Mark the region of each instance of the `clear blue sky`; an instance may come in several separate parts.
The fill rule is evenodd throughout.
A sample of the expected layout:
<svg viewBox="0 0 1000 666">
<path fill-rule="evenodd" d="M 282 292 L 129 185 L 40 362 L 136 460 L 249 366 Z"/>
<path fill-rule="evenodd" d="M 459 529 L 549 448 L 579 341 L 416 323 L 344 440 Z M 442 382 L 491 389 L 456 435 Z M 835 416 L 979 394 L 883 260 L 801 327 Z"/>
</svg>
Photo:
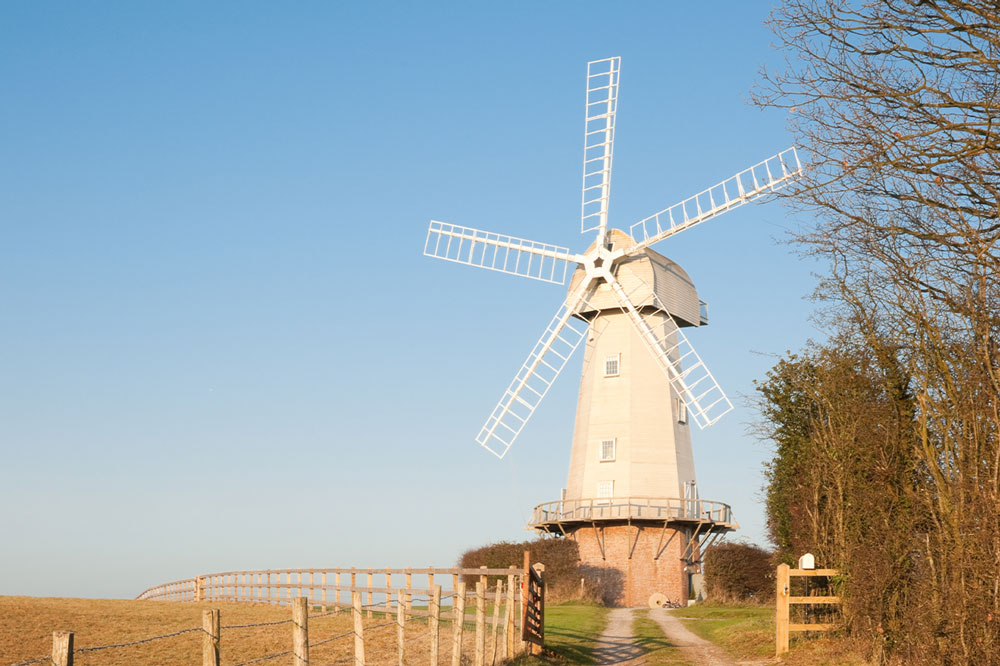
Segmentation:
<svg viewBox="0 0 1000 666">
<path fill-rule="evenodd" d="M 465 548 L 494 540 L 527 538 L 523 523 L 532 505 L 557 498 L 565 482 L 581 355 L 577 355 L 503 463 L 476 446 L 473 437 L 559 303 L 563 288 L 422 257 L 429 218 L 585 249 L 591 237 L 578 234 L 585 62 L 620 54 L 623 65 L 610 219 L 622 228 L 792 144 L 780 113 L 755 110 L 745 101 L 760 64 L 778 60 L 763 22 L 770 2 L 690 3 L 212 3 L 8 3 L 0 7 L 0 501 L 0 594 L 131 597 L 149 585 L 221 569 L 305 566 L 449 566 Z M 687 268 L 711 312 L 711 325 L 689 336 L 722 385 L 739 405 L 778 354 L 818 334 L 808 320 L 814 268 L 774 241 L 801 224 L 776 202 L 743 208 L 655 247 Z M 701 497 L 730 502 L 749 540 L 763 540 L 760 462 L 768 450 L 745 432 L 755 412 L 741 406 L 712 429 L 694 432 Z"/>
</svg>

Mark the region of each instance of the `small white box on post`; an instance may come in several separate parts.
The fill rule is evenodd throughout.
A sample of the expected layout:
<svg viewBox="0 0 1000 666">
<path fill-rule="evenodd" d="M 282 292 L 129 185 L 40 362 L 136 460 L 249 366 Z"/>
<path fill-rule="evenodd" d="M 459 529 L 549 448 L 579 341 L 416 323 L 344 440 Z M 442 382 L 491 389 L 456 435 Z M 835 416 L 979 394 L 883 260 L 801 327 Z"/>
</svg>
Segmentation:
<svg viewBox="0 0 1000 666">
<path fill-rule="evenodd" d="M 799 558 L 798 563 L 798 568 L 805 570 L 811 570 L 815 569 L 815 558 L 811 553 L 807 553 Z"/>
</svg>

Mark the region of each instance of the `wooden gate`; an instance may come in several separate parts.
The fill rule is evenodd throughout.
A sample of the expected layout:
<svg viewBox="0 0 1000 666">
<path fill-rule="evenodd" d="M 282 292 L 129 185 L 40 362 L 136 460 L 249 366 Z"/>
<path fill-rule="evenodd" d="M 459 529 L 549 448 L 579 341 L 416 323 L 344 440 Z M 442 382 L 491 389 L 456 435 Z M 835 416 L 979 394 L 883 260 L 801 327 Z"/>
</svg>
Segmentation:
<svg viewBox="0 0 1000 666">
<path fill-rule="evenodd" d="M 528 645 L 529 654 L 540 654 L 544 643 L 544 597 L 545 593 L 544 572 L 544 565 L 540 563 L 530 565 L 530 551 L 524 551 L 524 575 L 522 579 L 522 638 Z"/>
<path fill-rule="evenodd" d="M 786 564 L 781 564 L 777 567 L 776 584 L 777 588 L 776 601 L 776 655 L 779 656 L 789 651 L 789 636 L 792 631 L 802 632 L 807 631 L 828 631 L 836 627 L 835 623 L 820 624 L 790 623 L 790 605 L 801 605 L 838 604 L 842 602 L 839 596 L 790 596 L 791 578 L 796 577 L 822 576 L 827 577 L 839 575 L 839 571 L 835 569 L 792 569 Z"/>
</svg>

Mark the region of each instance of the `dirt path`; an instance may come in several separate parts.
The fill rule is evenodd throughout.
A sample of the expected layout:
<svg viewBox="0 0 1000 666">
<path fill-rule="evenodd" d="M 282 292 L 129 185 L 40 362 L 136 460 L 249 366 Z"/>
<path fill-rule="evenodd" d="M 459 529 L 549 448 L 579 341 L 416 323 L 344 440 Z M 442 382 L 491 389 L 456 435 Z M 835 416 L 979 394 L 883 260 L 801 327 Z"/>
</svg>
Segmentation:
<svg viewBox="0 0 1000 666">
<path fill-rule="evenodd" d="M 599 645 L 594 651 L 595 662 L 600 666 L 607 666 L 621 664 L 628 662 L 636 662 L 631 666 L 637 666 L 643 662 L 639 659 L 645 652 L 641 647 L 635 644 L 632 632 L 633 617 L 631 609 L 619 608 L 610 611 L 606 627 L 599 640 Z"/>
<path fill-rule="evenodd" d="M 736 666 L 735 662 L 719 647 L 693 633 L 685 627 L 681 621 L 663 609 L 651 609 L 648 617 L 657 623 L 669 641 L 675 645 L 683 657 L 696 666 Z"/>
</svg>

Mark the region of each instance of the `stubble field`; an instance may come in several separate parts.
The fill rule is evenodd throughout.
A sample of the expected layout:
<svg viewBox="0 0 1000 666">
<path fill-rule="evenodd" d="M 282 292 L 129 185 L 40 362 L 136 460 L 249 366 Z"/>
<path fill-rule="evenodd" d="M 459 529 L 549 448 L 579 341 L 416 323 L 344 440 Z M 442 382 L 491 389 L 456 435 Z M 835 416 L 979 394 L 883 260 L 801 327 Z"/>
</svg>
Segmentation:
<svg viewBox="0 0 1000 666">
<path fill-rule="evenodd" d="M 75 666 L 132 666 L 138 664 L 177 666 L 201 663 L 202 645 L 202 611 L 207 608 L 219 608 L 221 621 L 221 662 L 228 666 L 290 650 L 292 646 L 291 612 L 290 608 L 241 603 L 201 603 L 21 597 L 0 597 L 0 666 L 7 666 L 29 660 L 44 658 L 51 653 L 53 631 L 72 630 L 75 636 Z M 353 626 L 350 610 L 321 615 L 319 610 L 312 610 L 309 621 L 310 661 L 315 664 L 350 663 L 353 647 Z M 397 663 L 397 628 L 394 618 L 376 612 L 372 619 L 365 618 L 366 657 L 370 665 Z M 424 619 L 411 619 L 406 625 L 407 662 L 426 664 L 429 656 L 429 634 Z M 444 663 L 451 655 L 453 629 L 450 623 L 441 621 L 440 660 Z M 194 631 L 131 646 L 85 651 L 89 648 L 136 641 L 190 629 Z M 472 651 L 472 631 L 465 630 L 463 649 Z M 287 663 L 289 655 L 261 663 Z M 240 626 L 261 623 L 280 623 L 267 626 L 247 627 Z M 316 644 L 335 636 L 341 637 L 321 645 Z"/>
</svg>

